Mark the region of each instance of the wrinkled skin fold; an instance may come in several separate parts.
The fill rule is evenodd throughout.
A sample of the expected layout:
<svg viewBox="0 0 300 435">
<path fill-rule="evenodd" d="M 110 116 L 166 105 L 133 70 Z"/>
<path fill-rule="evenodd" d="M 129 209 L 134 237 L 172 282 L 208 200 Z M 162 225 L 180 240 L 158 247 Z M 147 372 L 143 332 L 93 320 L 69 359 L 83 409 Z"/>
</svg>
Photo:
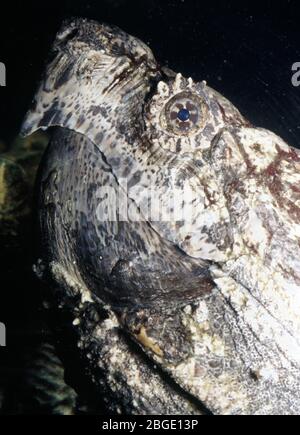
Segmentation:
<svg viewBox="0 0 300 435">
<path fill-rule="evenodd" d="M 39 185 L 40 250 L 37 270 L 52 286 L 61 289 L 61 295 L 80 294 L 81 304 L 73 314 L 81 338 L 88 333 L 99 348 L 86 363 L 94 367 L 101 366 L 105 384 L 112 394 L 121 372 L 131 398 L 125 412 L 138 413 L 142 406 L 136 398 L 143 397 L 148 404 L 147 412 L 170 413 L 261 414 L 300 414 L 299 376 L 300 364 L 300 224 L 300 153 L 271 132 L 251 126 L 233 105 L 204 82 L 198 83 L 160 67 L 149 48 L 139 40 L 114 27 L 80 19 L 63 24 L 54 44 L 52 57 L 36 95 L 33 108 L 27 114 L 22 131 L 25 136 L 39 129 L 56 128 L 41 167 Z M 108 315 L 92 328 L 78 314 L 86 305 L 104 306 Z M 121 329 L 138 345 L 135 352 L 144 352 L 168 378 L 161 377 L 142 359 L 114 332 Z M 126 202 L 126 216 L 114 208 L 116 191 Z M 79 339 L 81 351 L 86 353 L 92 344 Z M 121 404 L 126 400 L 121 389 L 117 399 Z M 149 381 L 157 391 L 144 387 Z M 134 367 L 135 381 L 130 376 Z M 175 383 L 180 391 L 172 389 Z"/>
</svg>

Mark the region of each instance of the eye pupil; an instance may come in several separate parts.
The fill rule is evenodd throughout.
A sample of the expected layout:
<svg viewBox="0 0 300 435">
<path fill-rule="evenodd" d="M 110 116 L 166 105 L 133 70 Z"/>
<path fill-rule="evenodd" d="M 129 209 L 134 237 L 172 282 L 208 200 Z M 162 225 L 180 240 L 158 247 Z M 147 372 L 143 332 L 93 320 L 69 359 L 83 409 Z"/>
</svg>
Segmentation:
<svg viewBox="0 0 300 435">
<path fill-rule="evenodd" d="M 163 109 L 160 113 L 160 123 L 162 128 L 169 134 L 180 136 L 191 137 L 195 135 L 204 128 L 207 118 L 208 108 L 204 99 L 197 94 L 191 91 L 183 91 L 183 92 L 176 94 L 166 102 Z"/>
<path fill-rule="evenodd" d="M 183 109 L 179 109 L 181 110 L 179 111 L 177 116 L 180 121 L 185 122 L 189 120 L 190 118 L 190 111 L 188 109 L 184 108 L 181 108 Z"/>
</svg>

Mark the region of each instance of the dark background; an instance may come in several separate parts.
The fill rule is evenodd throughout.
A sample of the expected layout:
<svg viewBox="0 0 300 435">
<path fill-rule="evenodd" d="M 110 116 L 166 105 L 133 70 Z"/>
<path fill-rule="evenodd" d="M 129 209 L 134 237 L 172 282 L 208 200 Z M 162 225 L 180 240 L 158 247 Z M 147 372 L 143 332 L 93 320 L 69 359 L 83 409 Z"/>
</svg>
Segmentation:
<svg viewBox="0 0 300 435">
<path fill-rule="evenodd" d="M 298 119 L 300 96 L 300 88 L 293 88 L 291 84 L 291 65 L 300 60 L 300 18 L 298 2 L 294 0 L 260 1 L 173 0 L 96 0 L 92 1 L 56 0 L 29 2 L 31 1 L 1 1 L 0 34 L 0 60 L 7 64 L 7 89 L 0 88 L 0 138 L 8 139 L 17 132 L 27 106 L 33 94 L 51 43 L 63 19 L 72 16 L 83 16 L 115 24 L 148 43 L 161 63 L 167 64 L 173 69 L 200 80 L 204 79 L 236 104 L 255 124 L 269 128 L 280 134 L 291 144 L 298 145 L 300 136 L 300 123 Z"/>
<path fill-rule="evenodd" d="M 0 61 L 5 63 L 7 68 L 7 88 L 0 88 L 0 139 L 9 142 L 17 135 L 23 117 L 33 95 L 51 44 L 63 19 L 75 16 L 82 16 L 117 25 L 126 31 L 138 37 L 149 44 L 160 63 L 197 80 L 205 80 L 235 104 L 255 125 L 268 128 L 279 134 L 291 145 L 300 146 L 300 88 L 291 86 L 292 64 L 300 61 L 300 15 L 297 1 L 262 1 L 256 3 L 252 1 L 180 0 L 104 0 L 86 1 L 64 0 L 57 2 L 53 0 L 32 2 L 26 1 L 3 1 L 0 8 Z M 5 282 L 0 275 L 0 320 L 7 325 L 8 339 L 7 348 L 0 348 L 0 385 L 2 377 L 10 387 L 10 397 L 7 413 L 22 412 L 21 400 L 26 400 L 22 387 L 23 377 L 23 367 L 33 343 L 40 340 L 43 329 L 36 284 L 31 272 L 31 247 L 27 245 L 17 258 L 21 265 L 16 268 L 12 266 L 9 282 Z"/>
</svg>

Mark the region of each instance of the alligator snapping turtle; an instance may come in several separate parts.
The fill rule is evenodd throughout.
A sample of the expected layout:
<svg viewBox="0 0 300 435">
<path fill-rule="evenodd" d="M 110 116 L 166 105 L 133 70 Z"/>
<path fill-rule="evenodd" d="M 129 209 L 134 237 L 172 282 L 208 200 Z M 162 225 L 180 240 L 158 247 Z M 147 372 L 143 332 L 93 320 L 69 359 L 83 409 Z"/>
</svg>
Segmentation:
<svg viewBox="0 0 300 435">
<path fill-rule="evenodd" d="M 71 314 L 69 326 L 76 331 L 78 350 L 95 385 L 104 396 L 111 411 L 130 413 L 296 414 L 300 412 L 300 315 L 300 224 L 300 153 L 271 132 L 251 125 L 232 104 L 205 83 L 196 83 L 159 66 L 149 48 L 140 41 L 117 28 L 82 19 L 75 19 L 64 24 L 53 46 L 53 56 L 22 129 L 24 135 L 54 126 L 51 142 L 41 165 L 39 181 L 39 231 L 40 249 L 35 272 L 55 289 L 55 305 Z"/>
</svg>

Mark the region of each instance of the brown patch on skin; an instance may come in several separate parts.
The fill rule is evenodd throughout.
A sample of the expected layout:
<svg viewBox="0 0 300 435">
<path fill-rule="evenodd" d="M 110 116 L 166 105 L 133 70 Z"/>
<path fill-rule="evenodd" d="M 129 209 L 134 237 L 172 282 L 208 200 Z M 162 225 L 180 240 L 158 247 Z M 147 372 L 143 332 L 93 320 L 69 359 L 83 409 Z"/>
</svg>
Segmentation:
<svg viewBox="0 0 300 435">
<path fill-rule="evenodd" d="M 178 120 L 177 122 L 179 126 L 180 130 L 188 132 L 188 131 L 191 127 L 191 123 L 189 121 L 183 122 Z"/>
<path fill-rule="evenodd" d="M 231 159 L 233 155 L 233 154 L 232 150 L 229 146 L 226 150 L 226 153 L 228 153 L 228 157 L 226 158 Z"/>
<path fill-rule="evenodd" d="M 158 356 L 163 357 L 164 355 L 163 351 L 160 348 L 156 341 L 147 335 L 147 332 L 144 326 L 142 326 L 138 334 L 135 334 L 135 337 L 138 341 L 140 343 L 145 347 L 149 349 Z"/>
<path fill-rule="evenodd" d="M 293 192 L 296 193 L 300 194 L 300 187 L 294 186 L 296 185 L 291 185 L 290 187 Z"/>
<path fill-rule="evenodd" d="M 232 192 L 238 192 L 242 194 L 243 195 L 245 195 L 245 189 L 243 181 L 237 178 L 234 179 L 234 180 L 227 184 L 228 194 L 226 192 L 225 198 L 226 196 L 227 200 L 230 196 L 229 194 L 232 194 Z"/>
<path fill-rule="evenodd" d="M 116 75 L 114 78 L 113 82 L 109 83 L 107 87 L 104 88 L 102 92 L 103 92 L 104 95 L 109 92 L 113 91 L 117 86 L 121 87 L 121 84 L 127 80 L 133 72 L 134 70 L 134 65 L 130 65 L 129 67 L 124 70 L 119 73 L 121 74 Z"/>
<path fill-rule="evenodd" d="M 297 206 L 291 201 L 287 201 L 288 211 L 289 215 L 291 216 L 293 220 L 297 221 L 300 220 L 300 208 Z"/>
<path fill-rule="evenodd" d="M 265 174 L 270 177 L 275 177 L 280 174 L 279 173 L 277 163 L 273 162 L 264 170 Z"/>
<path fill-rule="evenodd" d="M 282 150 L 278 144 L 276 147 L 277 151 L 277 155 L 273 162 L 263 171 L 259 174 L 256 173 L 257 169 L 252 163 L 242 144 L 237 140 L 236 142 L 247 167 L 247 176 L 249 177 L 254 176 L 258 178 L 262 177 L 262 181 L 266 184 L 270 192 L 276 201 L 280 208 L 285 208 L 290 216 L 294 220 L 300 220 L 300 208 L 293 203 L 292 201 L 287 199 L 282 196 L 282 192 L 284 191 L 284 186 L 281 179 L 282 172 L 280 168 L 282 161 L 286 161 L 292 164 L 296 162 L 300 162 L 300 156 L 296 151 L 292 149 L 288 151 Z M 239 180 L 236 180 L 232 183 L 230 183 L 230 190 L 238 190 Z M 300 188 L 291 184 L 289 187 L 294 193 L 300 194 Z M 258 152 L 262 152 L 260 144 L 255 144 L 254 149 Z"/>
<path fill-rule="evenodd" d="M 228 118 L 227 118 L 225 110 L 221 104 L 219 102 L 218 105 L 220 109 L 224 123 L 227 123 L 228 122 Z"/>
<path fill-rule="evenodd" d="M 272 163 L 265 169 L 262 174 L 266 176 L 265 179 L 270 192 L 273 196 L 281 208 L 285 208 L 290 216 L 294 220 L 300 220 L 300 208 L 294 204 L 291 200 L 287 199 L 282 196 L 282 192 L 284 191 L 284 186 L 281 180 L 282 171 L 280 168 L 281 162 L 285 160 L 286 161 L 291 163 L 300 162 L 300 156 L 296 151 L 292 149 L 288 151 L 282 150 L 277 144 L 276 148 L 278 153 L 276 157 Z M 293 185 L 289 185 L 289 187 L 292 191 L 296 193 L 300 193 L 300 189 Z"/>
<path fill-rule="evenodd" d="M 187 100 L 186 107 L 189 111 L 197 111 L 197 107 L 193 104 L 188 101 Z"/>
<path fill-rule="evenodd" d="M 245 244 L 249 250 L 250 251 L 256 255 L 259 255 L 259 251 L 256 245 L 253 244 L 249 242 L 248 244 L 247 241 L 244 241 Z"/>
<path fill-rule="evenodd" d="M 196 363 L 194 370 L 194 376 L 196 377 L 200 377 L 198 378 L 205 376 L 206 370 L 198 363 Z"/>
<path fill-rule="evenodd" d="M 280 165 L 283 160 L 284 160 L 290 163 L 300 162 L 300 155 L 298 155 L 296 151 L 292 149 L 290 151 L 286 151 L 282 150 L 277 144 L 276 149 L 278 154 L 277 155 L 273 162 L 269 165 L 267 169 L 264 171 L 266 175 L 277 177 L 277 176 L 281 175 Z"/>
<path fill-rule="evenodd" d="M 282 271 L 284 277 L 287 277 L 285 278 L 290 279 L 292 277 L 297 285 L 300 285 L 300 277 L 296 275 L 294 270 L 291 268 L 288 269 L 284 268 L 282 264 L 278 264 L 279 269 Z"/>
<path fill-rule="evenodd" d="M 291 148 L 289 151 L 285 151 L 281 149 L 279 145 L 276 145 L 276 149 L 278 153 L 278 157 L 276 157 L 280 160 L 284 159 L 290 162 L 300 162 L 300 154 L 298 154 L 296 150 Z"/>
<path fill-rule="evenodd" d="M 258 143 L 254 145 L 253 148 L 257 153 L 263 154 L 262 148 L 260 144 Z"/>
<path fill-rule="evenodd" d="M 229 124 L 234 125 L 239 127 L 243 126 L 251 128 L 252 126 L 252 124 L 248 121 L 246 119 L 236 118 L 232 118 L 231 116 L 227 116 L 226 112 L 223 106 L 218 102 L 217 103 L 218 105 L 222 115 L 223 120 L 225 124 Z"/>
<path fill-rule="evenodd" d="M 211 194 L 208 189 L 206 185 L 204 183 L 203 187 L 205 195 L 208 201 L 210 206 L 216 204 L 216 201 Z"/>
<path fill-rule="evenodd" d="M 237 140 L 237 145 L 242 156 L 247 167 L 248 172 L 248 176 L 250 176 L 255 173 L 257 168 L 253 165 L 251 161 L 242 144 L 238 141 Z"/>
</svg>

